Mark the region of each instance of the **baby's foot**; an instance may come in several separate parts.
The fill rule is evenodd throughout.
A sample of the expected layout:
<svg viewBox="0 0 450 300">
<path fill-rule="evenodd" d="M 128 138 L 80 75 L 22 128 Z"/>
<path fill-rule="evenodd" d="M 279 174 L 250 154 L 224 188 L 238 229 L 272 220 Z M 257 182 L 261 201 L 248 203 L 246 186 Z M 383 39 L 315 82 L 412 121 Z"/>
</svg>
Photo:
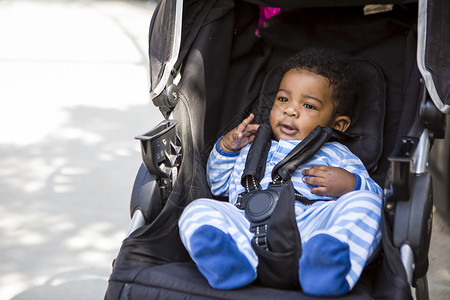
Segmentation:
<svg viewBox="0 0 450 300">
<path fill-rule="evenodd" d="M 200 271 L 206 278 L 209 283 L 213 288 L 222 289 L 233 289 L 242 287 L 249 284 L 256 279 L 256 271 L 245 256 L 239 249 L 236 243 L 230 235 L 210 225 L 203 225 L 196 230 L 192 235 L 190 240 L 191 250 L 191 256 Z"/>
<path fill-rule="evenodd" d="M 302 289 L 306 294 L 321 296 L 331 296 L 344 294 L 350 290 L 346 277 L 351 269 L 351 265 L 349 255 L 349 249 L 348 245 L 329 235 L 325 234 L 319 234 L 309 239 L 302 247 L 302 255 L 299 261 L 299 278 Z"/>
</svg>

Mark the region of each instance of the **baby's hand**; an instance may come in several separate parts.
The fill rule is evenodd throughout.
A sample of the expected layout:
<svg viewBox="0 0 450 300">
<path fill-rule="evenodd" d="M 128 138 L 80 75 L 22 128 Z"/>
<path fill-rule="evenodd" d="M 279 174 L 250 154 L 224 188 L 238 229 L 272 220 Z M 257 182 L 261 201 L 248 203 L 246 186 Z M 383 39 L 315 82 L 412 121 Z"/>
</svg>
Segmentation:
<svg viewBox="0 0 450 300">
<path fill-rule="evenodd" d="M 227 133 L 219 142 L 220 148 L 226 151 L 231 152 L 235 152 L 254 140 L 255 136 L 255 132 L 256 132 L 260 124 L 249 124 L 254 119 L 254 115 L 250 114 L 247 118 L 243 120 L 241 124 L 240 124 L 234 129 Z"/>
<path fill-rule="evenodd" d="M 316 186 L 310 189 L 313 194 L 321 195 L 336 196 L 340 197 L 344 194 L 354 190 L 356 183 L 356 176 L 344 169 L 337 167 L 333 167 L 322 165 L 318 166 L 314 166 L 307 170 L 303 170 L 303 175 L 308 176 L 303 179 L 305 183 Z"/>
</svg>

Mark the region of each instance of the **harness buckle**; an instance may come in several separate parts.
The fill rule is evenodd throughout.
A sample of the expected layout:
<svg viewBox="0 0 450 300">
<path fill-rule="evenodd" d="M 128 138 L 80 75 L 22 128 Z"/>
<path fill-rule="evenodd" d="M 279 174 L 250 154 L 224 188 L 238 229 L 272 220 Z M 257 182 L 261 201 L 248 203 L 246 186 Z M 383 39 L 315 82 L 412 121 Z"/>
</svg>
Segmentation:
<svg viewBox="0 0 450 300">
<path fill-rule="evenodd" d="M 241 209 L 246 208 L 244 207 L 243 206 L 243 194 L 241 194 L 243 193 L 239 194 L 237 199 L 235 205 L 236 208 Z"/>
<path fill-rule="evenodd" d="M 268 225 L 267 224 L 263 224 L 252 226 L 250 230 L 250 231 L 254 233 L 254 235 L 253 239 L 258 247 L 260 247 L 268 251 L 267 234 Z"/>
</svg>

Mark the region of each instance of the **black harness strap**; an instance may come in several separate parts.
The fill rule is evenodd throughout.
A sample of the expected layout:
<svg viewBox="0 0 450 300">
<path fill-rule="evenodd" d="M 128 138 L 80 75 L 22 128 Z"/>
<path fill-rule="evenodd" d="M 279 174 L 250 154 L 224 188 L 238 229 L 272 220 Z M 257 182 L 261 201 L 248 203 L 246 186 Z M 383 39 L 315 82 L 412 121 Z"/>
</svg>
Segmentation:
<svg viewBox="0 0 450 300">
<path fill-rule="evenodd" d="M 285 181 L 290 180 L 292 174 L 300 165 L 308 160 L 322 147 L 325 142 L 334 140 L 345 141 L 356 138 L 355 137 L 337 130 L 325 127 L 318 126 L 301 142 L 281 161 L 275 166 L 272 172 L 272 179 L 274 182 L 282 180 Z M 271 140 L 273 135 L 271 127 L 268 123 L 263 123 L 259 127 L 254 140 L 248 153 L 246 162 L 241 181 L 242 186 L 245 188 L 245 193 L 238 196 L 236 207 L 243 209 L 247 206 L 244 202 L 243 196 L 259 189 L 259 183 L 264 177 L 267 158 L 271 145 Z M 301 202 L 308 205 L 315 201 L 308 199 L 298 192 L 296 192 L 296 199 Z"/>
<path fill-rule="evenodd" d="M 260 180 L 262 180 L 264 176 L 266 164 L 267 156 L 270 149 L 272 136 L 272 129 L 268 123 L 262 123 L 258 129 L 256 136 L 248 153 L 246 163 L 242 177 L 241 184 L 245 187 L 247 192 L 258 188 Z M 251 184 L 255 183 L 257 184 L 249 187 L 249 182 Z M 255 159 L 248 160 L 249 156 Z"/>
<path fill-rule="evenodd" d="M 301 142 L 281 161 L 275 166 L 272 172 L 272 179 L 277 181 L 277 176 L 285 181 L 290 180 L 291 176 L 300 165 L 308 160 L 323 146 L 325 142 L 332 141 L 339 141 L 351 139 L 351 136 L 340 131 L 327 127 L 318 126 Z"/>
</svg>

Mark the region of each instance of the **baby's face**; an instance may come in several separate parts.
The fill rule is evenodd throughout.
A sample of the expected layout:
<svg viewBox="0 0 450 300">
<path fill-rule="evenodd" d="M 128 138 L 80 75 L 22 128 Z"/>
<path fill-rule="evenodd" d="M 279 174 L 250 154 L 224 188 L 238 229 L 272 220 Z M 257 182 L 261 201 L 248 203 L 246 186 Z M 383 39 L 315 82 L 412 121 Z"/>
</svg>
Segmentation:
<svg viewBox="0 0 450 300">
<path fill-rule="evenodd" d="M 333 92 L 328 79 L 323 76 L 313 73 L 307 70 L 298 70 L 292 69 L 285 74 L 280 84 L 270 115 L 270 124 L 276 139 L 295 140 L 302 140 L 318 125 L 325 127 L 334 127 L 334 106 L 331 97 Z"/>
</svg>

